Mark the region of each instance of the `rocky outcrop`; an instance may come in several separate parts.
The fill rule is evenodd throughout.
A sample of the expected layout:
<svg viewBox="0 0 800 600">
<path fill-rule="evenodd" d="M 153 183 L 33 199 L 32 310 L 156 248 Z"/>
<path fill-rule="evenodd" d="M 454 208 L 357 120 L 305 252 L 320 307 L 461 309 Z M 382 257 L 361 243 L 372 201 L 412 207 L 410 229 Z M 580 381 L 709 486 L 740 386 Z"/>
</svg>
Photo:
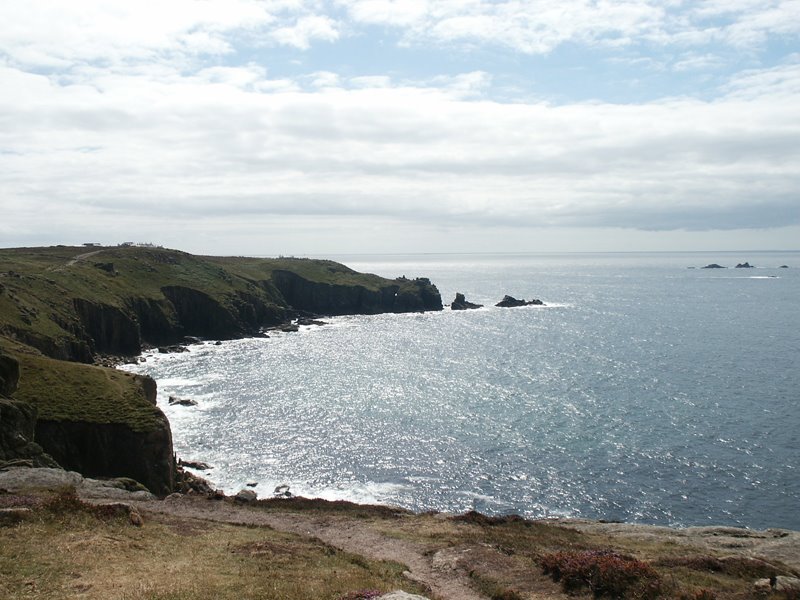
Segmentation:
<svg viewBox="0 0 800 600">
<path fill-rule="evenodd" d="M 450 306 L 452 310 L 465 310 L 482 308 L 483 305 L 474 303 L 467 301 L 464 294 L 460 293 L 456 293 L 455 299 L 453 301 Z"/>
<path fill-rule="evenodd" d="M 722 269 L 727 268 L 715 263 L 711 263 L 701 268 L 706 269 Z"/>
<path fill-rule="evenodd" d="M 10 397 L 16 391 L 19 379 L 19 365 L 17 360 L 10 356 L 4 354 L 0 354 L 0 396 Z"/>
<path fill-rule="evenodd" d="M 37 467 L 59 467 L 57 463 L 52 457 L 45 453 L 44 449 L 34 441 L 37 411 L 35 407 L 25 402 L 0 398 L 0 465 L 16 464 Z"/>
<path fill-rule="evenodd" d="M 162 496 L 172 492 L 175 485 L 175 462 L 172 450 L 171 430 L 166 418 L 162 415 L 162 427 L 145 432 L 134 431 L 129 425 L 117 423 L 91 423 L 76 421 L 55 421 L 39 420 L 36 425 L 36 438 L 42 441 L 43 447 L 63 467 L 89 477 L 128 477 L 140 482 L 154 494 Z"/>
<path fill-rule="evenodd" d="M 57 463 L 44 452 L 43 448 L 34 441 L 37 412 L 36 408 L 29 403 L 11 399 L 10 396 L 16 391 L 19 378 L 19 364 L 13 357 L 6 355 L 0 355 L 0 464 L 25 464 L 31 466 L 39 466 L 58 467 Z"/>
<path fill-rule="evenodd" d="M 749 262 L 745 262 L 743 263 L 739 263 L 734 267 L 738 269 L 743 268 L 754 268 L 754 266 L 749 264 Z"/>
<path fill-rule="evenodd" d="M 539 306 L 544 306 L 544 303 L 540 299 L 535 299 L 528 301 L 521 299 L 517 299 L 509 295 L 505 295 L 503 299 L 494 306 L 501 307 L 511 307 L 532 306 L 530 305 Z"/>
<path fill-rule="evenodd" d="M 125 355 L 130 356 L 138 354 L 141 350 L 141 340 L 139 324 L 131 315 L 117 307 L 76 297 L 73 301 L 76 312 L 82 325 L 91 341 L 90 346 L 93 352 Z"/>
<path fill-rule="evenodd" d="M 376 289 L 369 289 L 361 285 L 346 285 L 325 283 L 310 281 L 293 272 L 281 270 L 277 270 L 272 273 L 272 281 L 287 303 L 295 309 L 320 314 L 335 315 L 358 314 L 374 314 L 388 312 L 414 312 L 443 310 L 441 297 L 437 288 L 426 277 L 412 280 L 402 278 Z"/>
</svg>

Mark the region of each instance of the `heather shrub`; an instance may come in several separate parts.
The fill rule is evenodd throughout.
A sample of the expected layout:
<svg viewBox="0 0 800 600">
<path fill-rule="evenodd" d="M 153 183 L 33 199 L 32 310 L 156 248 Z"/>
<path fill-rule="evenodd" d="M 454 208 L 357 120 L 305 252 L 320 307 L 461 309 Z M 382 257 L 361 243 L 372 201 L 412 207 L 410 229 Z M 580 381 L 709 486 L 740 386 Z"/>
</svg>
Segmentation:
<svg viewBox="0 0 800 600">
<path fill-rule="evenodd" d="M 554 581 L 561 582 L 563 589 L 567 592 L 573 592 L 587 587 L 597 597 L 625 598 L 646 600 L 657 598 L 661 592 L 661 584 L 659 575 L 650 565 L 634 558 L 611 551 L 558 552 L 544 556 L 541 560 L 544 573 L 550 575 Z"/>
</svg>

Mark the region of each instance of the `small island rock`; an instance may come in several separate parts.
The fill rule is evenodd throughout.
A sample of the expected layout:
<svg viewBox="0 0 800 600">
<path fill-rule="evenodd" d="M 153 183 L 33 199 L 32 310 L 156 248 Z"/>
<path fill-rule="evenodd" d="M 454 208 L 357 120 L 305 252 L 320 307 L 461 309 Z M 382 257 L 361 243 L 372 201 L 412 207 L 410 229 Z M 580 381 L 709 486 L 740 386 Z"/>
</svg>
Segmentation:
<svg viewBox="0 0 800 600">
<path fill-rule="evenodd" d="M 169 396 L 168 401 L 170 405 L 191 406 L 196 406 L 198 403 L 194 400 L 182 398 L 175 396 Z"/>
<path fill-rule="evenodd" d="M 533 305 L 540 306 L 544 306 L 544 303 L 538 299 L 534 299 L 530 301 L 527 301 L 523 299 L 517 299 L 509 295 L 505 295 L 503 299 L 494 306 L 501 307 L 517 307 Z"/>
<path fill-rule="evenodd" d="M 754 268 L 754 266 L 749 264 L 749 262 L 743 262 L 745 263 L 740 263 L 735 266 L 735 268 L 739 269 L 740 268 Z"/>
<path fill-rule="evenodd" d="M 450 304 L 451 310 L 463 310 L 483 308 L 483 305 L 474 303 L 467 301 L 464 294 L 460 293 L 456 293 L 455 300 Z"/>
<path fill-rule="evenodd" d="M 706 269 L 722 269 L 727 268 L 715 263 L 711 263 L 701 268 Z"/>
</svg>

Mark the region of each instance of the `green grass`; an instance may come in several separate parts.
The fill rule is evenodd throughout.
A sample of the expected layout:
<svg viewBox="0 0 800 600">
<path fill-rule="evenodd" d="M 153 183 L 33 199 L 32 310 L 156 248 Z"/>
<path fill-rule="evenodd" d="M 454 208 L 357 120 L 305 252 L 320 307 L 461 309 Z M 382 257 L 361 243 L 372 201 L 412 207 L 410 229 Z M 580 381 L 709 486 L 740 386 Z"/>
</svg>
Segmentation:
<svg viewBox="0 0 800 600">
<path fill-rule="evenodd" d="M 20 345 L 0 338 L 0 349 L 5 349 L 20 362 L 20 377 L 18 390 L 13 394 L 16 399 L 28 402 L 37 407 L 39 419 L 58 421 L 75 421 L 104 424 L 113 423 L 126 424 L 136 432 L 148 432 L 163 428 L 163 418 L 157 408 L 148 402 L 136 376 L 129 373 L 113 369 L 55 360 L 28 352 L 23 352 Z"/>
</svg>

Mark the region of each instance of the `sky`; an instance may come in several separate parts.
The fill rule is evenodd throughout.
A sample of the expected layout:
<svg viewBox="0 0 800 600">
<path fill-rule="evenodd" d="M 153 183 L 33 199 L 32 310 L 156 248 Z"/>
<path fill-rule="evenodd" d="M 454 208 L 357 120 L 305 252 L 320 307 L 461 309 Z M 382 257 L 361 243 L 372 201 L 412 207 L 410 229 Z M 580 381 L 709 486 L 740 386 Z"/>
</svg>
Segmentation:
<svg viewBox="0 0 800 600">
<path fill-rule="evenodd" d="M 321 255 L 348 253 L 624 251 L 661 250 L 800 250 L 800 0 L 136 0 L 1 0 L 0 5 L 0 247 L 60 244 L 146 242 L 206 254 Z"/>
</svg>

